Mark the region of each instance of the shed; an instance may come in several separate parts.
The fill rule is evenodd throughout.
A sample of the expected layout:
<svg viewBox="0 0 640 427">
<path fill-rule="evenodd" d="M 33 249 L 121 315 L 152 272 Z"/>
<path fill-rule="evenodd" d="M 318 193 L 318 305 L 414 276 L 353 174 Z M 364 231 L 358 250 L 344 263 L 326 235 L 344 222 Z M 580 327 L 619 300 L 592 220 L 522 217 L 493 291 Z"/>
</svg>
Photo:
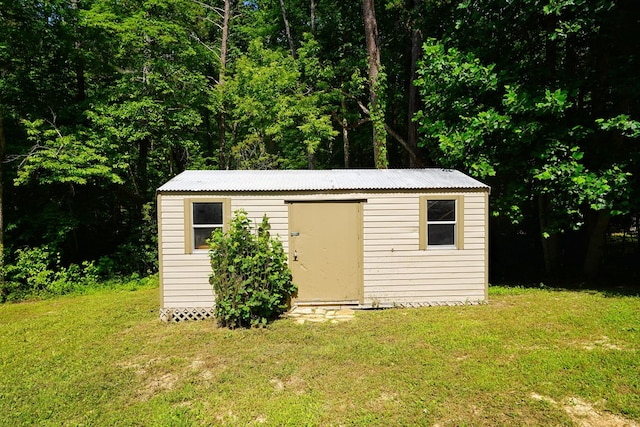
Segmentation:
<svg viewBox="0 0 640 427">
<path fill-rule="evenodd" d="M 265 213 L 270 219 L 272 235 L 278 235 L 283 244 L 298 292 L 293 304 L 361 307 L 414 306 L 481 302 L 487 298 L 488 276 L 488 186 L 456 170 L 435 169 L 368 170 L 347 169 L 343 170 L 318 170 L 184 171 L 157 189 L 159 236 L 159 273 L 161 293 L 161 319 L 166 320 L 199 319 L 211 316 L 215 298 L 208 279 L 211 271 L 206 242 L 214 228 L 227 228 L 234 211 L 244 209 L 253 220 L 259 223 Z"/>
</svg>

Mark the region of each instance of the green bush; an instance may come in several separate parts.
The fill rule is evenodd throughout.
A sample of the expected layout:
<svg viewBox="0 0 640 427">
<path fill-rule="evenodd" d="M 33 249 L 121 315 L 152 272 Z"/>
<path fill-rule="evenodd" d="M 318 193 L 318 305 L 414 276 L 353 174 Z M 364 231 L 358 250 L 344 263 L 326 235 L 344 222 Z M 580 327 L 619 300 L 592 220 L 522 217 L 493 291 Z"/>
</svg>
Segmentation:
<svg viewBox="0 0 640 427">
<path fill-rule="evenodd" d="M 83 289 L 98 287 L 99 281 L 98 268 L 91 261 L 84 261 L 81 265 L 73 264 L 66 268 L 61 265 L 59 253 L 52 252 L 47 245 L 40 247 L 18 249 L 15 253 L 15 259 L 4 267 L 3 272 L 4 280 L 0 282 L 0 302 L 9 301 L 15 301 L 30 297 L 48 295 L 61 295 L 79 291 Z"/>
<path fill-rule="evenodd" d="M 216 297 L 214 313 L 220 324 L 231 328 L 264 326 L 267 322 L 276 318 L 288 309 L 290 298 L 298 289 L 292 281 L 292 277 L 280 239 L 270 237 L 270 226 L 266 214 L 255 232 L 245 211 L 239 209 L 234 215 L 227 233 L 217 230 L 211 235 L 209 251 L 213 273 L 210 278 Z"/>
</svg>

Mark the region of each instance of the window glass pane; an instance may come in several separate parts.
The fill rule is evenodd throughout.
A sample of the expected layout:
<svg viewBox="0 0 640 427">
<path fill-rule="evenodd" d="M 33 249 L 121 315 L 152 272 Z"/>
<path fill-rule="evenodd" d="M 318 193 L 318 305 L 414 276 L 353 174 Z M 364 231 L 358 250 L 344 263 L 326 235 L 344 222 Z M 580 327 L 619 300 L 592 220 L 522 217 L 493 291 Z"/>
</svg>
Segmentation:
<svg viewBox="0 0 640 427">
<path fill-rule="evenodd" d="M 429 222 L 436 221 L 455 221 L 455 200 L 429 200 L 427 203 L 427 219 Z"/>
<path fill-rule="evenodd" d="M 220 227 L 205 227 L 203 228 L 194 228 L 194 249 L 208 249 L 209 247 L 206 240 L 210 238 L 213 230 Z"/>
<path fill-rule="evenodd" d="M 222 203 L 193 203 L 193 224 L 222 224 L 223 222 Z"/>
<path fill-rule="evenodd" d="M 454 245 L 455 225 L 453 224 L 434 224 L 428 224 L 428 245 Z"/>
</svg>

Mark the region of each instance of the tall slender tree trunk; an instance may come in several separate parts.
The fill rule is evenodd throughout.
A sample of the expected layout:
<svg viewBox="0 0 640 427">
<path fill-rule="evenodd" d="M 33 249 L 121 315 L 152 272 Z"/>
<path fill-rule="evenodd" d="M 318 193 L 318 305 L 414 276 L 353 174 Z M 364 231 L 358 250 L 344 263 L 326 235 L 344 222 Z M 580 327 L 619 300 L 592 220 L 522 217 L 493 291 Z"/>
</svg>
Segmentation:
<svg viewBox="0 0 640 427">
<path fill-rule="evenodd" d="M 220 61 L 220 70 L 218 84 L 221 91 L 224 91 L 228 43 L 229 24 L 231 5 L 231 0 L 224 0 L 224 6 Z M 229 167 L 226 154 L 226 134 L 225 130 L 226 126 L 226 116 L 223 107 L 218 115 L 219 148 L 219 169 L 227 169 Z"/>
<path fill-rule="evenodd" d="M 75 60 L 76 84 L 76 100 L 83 101 L 86 99 L 86 82 L 84 70 L 84 62 L 81 50 L 81 44 L 77 29 L 78 27 L 77 16 L 73 16 L 73 22 L 74 46 Z M 74 12 L 77 13 L 78 5 L 79 0 L 71 0 L 71 7 Z"/>
<path fill-rule="evenodd" d="M 418 140 L 417 125 L 413 118 L 418 110 L 418 92 L 414 82 L 417 77 L 417 65 L 420 55 L 422 36 L 422 32 L 418 29 L 414 29 L 412 33 L 411 58 L 410 77 L 408 94 L 407 143 L 409 149 L 415 153 L 418 153 Z M 409 156 L 410 167 L 414 168 L 422 166 L 418 158 L 414 156 Z"/>
<path fill-rule="evenodd" d="M 603 251 L 606 240 L 607 231 L 610 218 L 609 212 L 603 210 L 591 213 L 587 219 L 587 225 L 588 241 L 582 267 L 582 271 L 586 278 L 593 279 L 598 275 L 602 263 Z"/>
<path fill-rule="evenodd" d="M 311 32 L 315 34 L 315 14 L 316 0 L 310 0 L 310 22 Z"/>
<path fill-rule="evenodd" d="M 344 158 L 344 165 L 345 169 L 348 169 L 350 165 L 350 161 L 349 152 L 350 149 L 348 124 L 345 112 L 347 108 L 346 105 L 346 101 L 344 96 L 341 101 L 341 105 L 343 114 L 343 118 L 341 119 L 342 131 L 343 144 Z"/>
<path fill-rule="evenodd" d="M 559 272 L 561 262 L 560 253 L 560 243 L 557 233 L 548 233 L 549 229 L 548 218 L 547 219 L 548 205 L 546 196 L 542 194 L 538 196 L 538 212 L 541 241 L 544 263 L 545 273 L 552 274 Z"/>
<path fill-rule="evenodd" d="M 0 283 L 4 283 L 4 220 L 3 216 L 4 210 L 3 201 L 3 170 L 4 154 L 6 143 L 4 131 L 3 110 L 2 104 L 0 104 Z"/>
<path fill-rule="evenodd" d="M 285 27 L 285 31 L 288 42 L 293 58 L 297 60 L 297 52 L 291 33 L 289 22 L 287 16 L 284 0 L 279 0 L 280 8 L 281 6 L 281 11 Z"/>
<path fill-rule="evenodd" d="M 376 168 L 380 169 L 384 169 L 388 168 L 388 159 L 386 142 L 385 115 L 384 101 L 382 95 L 384 84 L 383 80 L 384 76 L 381 72 L 381 65 L 380 50 L 376 17 L 375 13 L 374 0 L 363 0 L 362 4 L 365 33 L 366 46 L 368 55 L 369 71 L 369 89 L 370 115 L 373 126 L 373 143 L 374 163 Z"/>
</svg>

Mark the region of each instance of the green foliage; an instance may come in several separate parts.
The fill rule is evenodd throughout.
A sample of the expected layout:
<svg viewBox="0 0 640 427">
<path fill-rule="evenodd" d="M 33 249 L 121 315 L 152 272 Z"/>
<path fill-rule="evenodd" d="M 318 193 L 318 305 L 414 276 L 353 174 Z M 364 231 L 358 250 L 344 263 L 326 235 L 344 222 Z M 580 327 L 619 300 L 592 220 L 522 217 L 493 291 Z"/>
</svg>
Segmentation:
<svg viewBox="0 0 640 427">
<path fill-rule="evenodd" d="M 518 4 L 504 0 L 409 1 L 387 0 L 376 5 L 382 65 L 377 88 L 378 102 L 365 113 L 369 90 L 361 2 L 327 1 L 309 1 L 284 1 L 297 58 L 290 53 L 280 1 L 232 2 L 224 81 L 220 81 L 221 1 L 167 0 L 114 1 L 0 0 L 0 130 L 7 138 L 3 162 L 5 243 L 8 248 L 47 246 L 67 263 L 108 257 L 115 268 L 142 274 L 156 269 L 153 222 L 147 219 L 146 206 L 153 201 L 155 187 L 186 168 L 333 168 L 348 163 L 350 167 L 386 167 L 406 167 L 409 157 L 395 138 L 414 144 L 413 126 L 407 120 L 420 102 L 410 102 L 415 54 L 410 50 L 420 34 L 429 36 L 418 78 L 424 107 L 418 115 L 421 149 L 417 150 L 424 166 L 458 167 L 492 185 L 492 214 L 522 224 L 539 224 L 536 199 L 543 198 L 548 233 L 580 227 L 595 211 L 615 214 L 639 211 L 640 189 L 638 184 L 640 87 L 637 77 L 639 43 L 638 2 L 606 0 L 553 0 Z M 377 159 L 372 152 L 371 125 L 379 139 Z"/>
<path fill-rule="evenodd" d="M 386 116 L 386 92 L 387 86 L 386 81 L 387 77 L 383 68 L 380 69 L 373 91 L 376 93 L 376 101 L 375 105 L 370 105 L 370 117 L 374 127 L 375 149 L 377 154 L 374 161 L 376 169 L 385 169 L 389 167 L 387 145 Z"/>
<path fill-rule="evenodd" d="M 88 136 L 86 130 L 82 129 L 76 130 L 77 134 L 64 135 L 65 130 L 57 128 L 54 123 L 47 123 L 41 119 L 33 121 L 23 120 L 29 141 L 33 144 L 31 150 L 20 164 L 15 182 L 16 185 L 25 184 L 33 179 L 40 184 L 67 183 L 82 185 L 100 179 L 110 183 L 120 184 L 124 182 L 118 173 L 127 166 L 120 164 L 110 167 L 108 154 Z"/>
<path fill-rule="evenodd" d="M 292 282 L 292 276 L 287 264 L 287 258 L 280 241 L 270 236 L 270 226 L 266 214 L 254 234 L 252 222 L 243 210 L 238 210 L 235 214 L 227 234 L 217 229 L 213 234 L 210 241 L 210 256 L 213 272 L 210 279 L 216 298 L 214 313 L 221 324 L 231 328 L 264 326 L 267 322 L 276 318 L 288 308 L 290 297 L 295 293 L 297 288 Z"/>
<path fill-rule="evenodd" d="M 309 38 L 304 45 L 297 60 L 283 52 L 266 48 L 260 39 L 251 41 L 247 53 L 238 58 L 229 70 L 228 80 L 223 88 L 224 106 L 228 124 L 233 130 L 231 142 L 235 168 L 246 169 L 303 168 L 307 166 L 308 158 L 318 150 L 322 143 L 338 135 L 331 124 L 327 106 L 328 97 L 322 88 L 327 86 L 323 82 L 329 72 L 312 55 L 317 47 L 313 39 Z M 306 83 L 306 79 L 314 82 L 318 89 L 314 91 Z"/>
<path fill-rule="evenodd" d="M 580 124 L 568 128 L 557 125 L 567 119 L 574 105 L 568 90 L 563 88 L 538 90 L 518 84 L 504 84 L 506 77 L 494 64 L 485 65 L 472 53 L 464 53 L 455 48 L 444 49 L 444 43 L 431 39 L 424 46 L 424 59 L 420 62 L 419 77 L 415 83 L 419 88 L 425 107 L 415 116 L 425 137 L 421 143 L 437 154 L 438 163 L 443 166 L 463 169 L 482 179 L 498 178 L 509 182 L 498 186 L 500 193 L 495 204 L 497 215 L 504 215 L 515 223 L 520 222 L 531 197 L 545 195 L 548 224 L 542 232 L 550 233 L 579 228 L 584 224 L 584 206 L 597 211 L 606 210 L 613 214 L 627 212 L 629 193 L 629 175 L 622 162 L 610 162 L 598 165 L 599 169 L 590 168 L 584 155 L 584 141 L 594 131 Z M 633 132 L 635 123 L 624 116 L 612 120 L 599 122 L 602 129 L 619 129 Z"/>
<path fill-rule="evenodd" d="M 5 280 L 0 285 L 0 302 L 20 300 L 29 297 L 52 295 L 62 295 L 75 292 L 87 288 L 97 287 L 99 278 L 98 269 L 93 262 L 85 261 L 80 265 L 72 264 L 68 267 L 62 267 L 60 261 L 60 254 L 52 252 L 47 246 L 40 247 L 17 249 L 14 263 L 6 265 L 3 270 Z"/>
<path fill-rule="evenodd" d="M 607 119 L 600 118 L 595 120 L 600 128 L 605 131 L 617 131 L 626 137 L 632 138 L 636 138 L 640 137 L 640 121 L 631 119 L 629 115 L 623 114 Z"/>
</svg>

